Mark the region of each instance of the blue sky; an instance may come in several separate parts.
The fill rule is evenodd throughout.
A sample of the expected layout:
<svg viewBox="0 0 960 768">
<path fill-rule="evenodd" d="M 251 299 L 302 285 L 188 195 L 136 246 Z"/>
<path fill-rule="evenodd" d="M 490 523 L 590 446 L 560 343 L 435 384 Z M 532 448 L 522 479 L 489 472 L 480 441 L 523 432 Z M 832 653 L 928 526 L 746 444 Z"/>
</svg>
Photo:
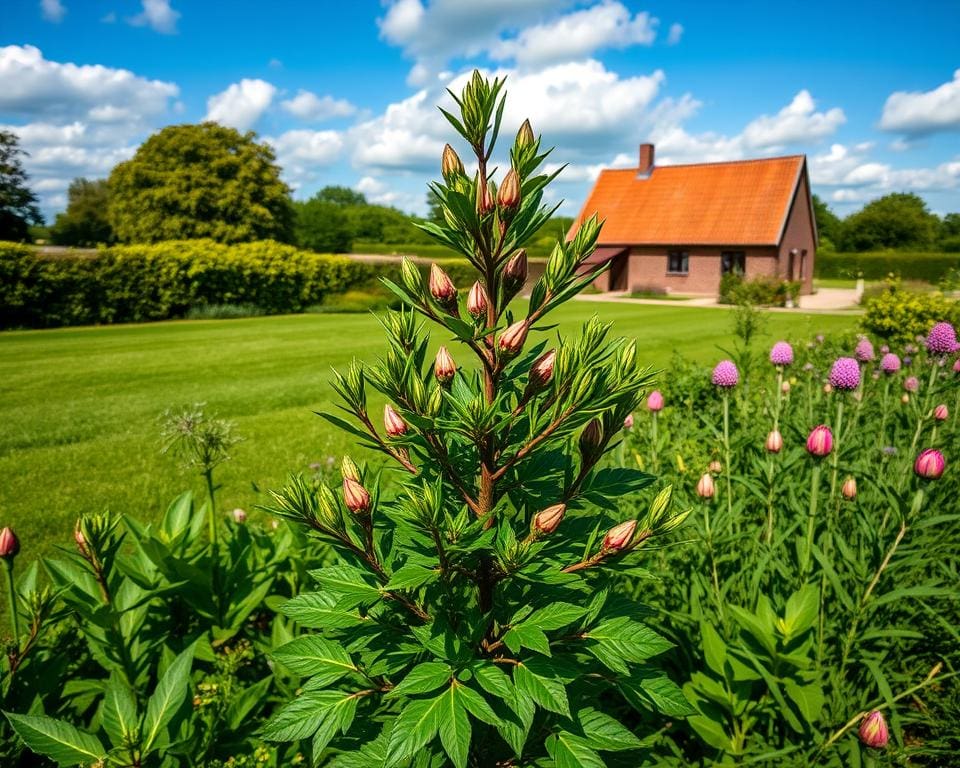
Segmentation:
<svg viewBox="0 0 960 768">
<path fill-rule="evenodd" d="M 288 182 L 302 199 L 328 183 L 361 189 L 370 199 L 421 213 L 449 130 L 434 108 L 476 66 L 508 76 L 507 131 L 528 117 L 567 168 L 553 192 L 568 214 L 576 211 L 601 167 L 635 165 L 638 142 L 654 141 L 659 163 L 710 161 L 798 153 L 808 154 L 814 189 L 843 215 L 890 191 L 916 191 L 940 214 L 960 208 L 960 3 L 638 2 L 623 0 L 344 0 L 337 2 L 204 2 L 200 0 L 6 0 L 0 22 L 0 127 L 15 131 L 30 154 L 26 166 L 48 217 L 65 205 L 65 189 L 74 176 L 103 177 L 150 133 L 167 124 L 211 119 L 255 132 L 274 146 Z"/>
</svg>

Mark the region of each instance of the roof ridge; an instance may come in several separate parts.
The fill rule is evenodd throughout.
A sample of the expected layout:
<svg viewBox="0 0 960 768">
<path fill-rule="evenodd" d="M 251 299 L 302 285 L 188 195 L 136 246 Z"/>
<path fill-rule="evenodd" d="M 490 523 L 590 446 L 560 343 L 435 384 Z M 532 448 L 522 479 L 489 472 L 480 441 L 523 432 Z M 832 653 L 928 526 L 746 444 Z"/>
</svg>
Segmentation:
<svg viewBox="0 0 960 768">
<path fill-rule="evenodd" d="M 782 160 L 800 160 L 805 159 L 806 154 L 794 154 L 792 155 L 777 156 L 765 158 L 748 158 L 724 161 L 707 161 L 687 163 L 675 163 L 660 165 L 655 163 L 653 169 L 666 168 L 695 167 L 725 165 L 760 163 Z M 601 173 L 612 172 L 630 172 L 637 173 L 637 167 L 630 167 L 626 168 L 606 168 L 601 170 Z"/>
</svg>

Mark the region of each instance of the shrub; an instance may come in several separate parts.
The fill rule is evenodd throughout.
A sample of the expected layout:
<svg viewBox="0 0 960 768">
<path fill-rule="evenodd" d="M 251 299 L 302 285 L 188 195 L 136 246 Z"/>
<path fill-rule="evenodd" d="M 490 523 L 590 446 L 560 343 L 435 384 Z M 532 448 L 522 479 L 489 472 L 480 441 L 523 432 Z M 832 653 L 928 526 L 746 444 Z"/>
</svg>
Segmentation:
<svg viewBox="0 0 960 768">
<path fill-rule="evenodd" d="M 960 255 L 949 255 L 945 253 L 901 251 L 884 251 L 857 253 L 838 253 L 826 252 L 821 249 L 817 252 L 815 264 L 816 277 L 827 278 L 881 280 L 891 273 L 906 279 L 920 280 L 935 285 L 949 269 L 960 266 Z"/>
<path fill-rule="evenodd" d="M 890 281 L 885 289 L 878 295 L 864 301 L 866 311 L 861 321 L 864 330 L 886 340 L 899 343 L 909 343 L 914 341 L 916 336 L 926 334 L 935 321 L 946 319 L 960 324 L 960 304 L 944 297 L 939 292 L 923 293 L 904 289 L 898 280 Z"/>
<path fill-rule="evenodd" d="M 748 280 L 736 272 L 729 272 L 721 277 L 718 301 L 724 304 L 749 304 L 761 306 L 784 306 L 788 296 L 795 298 L 799 296 L 801 288 L 801 283 L 796 281 L 785 281 L 771 277 L 759 276 Z"/>
<path fill-rule="evenodd" d="M 96 255 L 61 258 L 39 257 L 32 249 L 14 244 L 0 244 L 0 327 L 44 327 L 100 323 L 137 322 L 183 317 L 193 310 L 218 305 L 250 305 L 262 313 L 297 312 L 370 277 L 371 267 L 345 258 L 311 253 L 270 241 L 229 246 L 202 240 L 101 248 Z"/>
</svg>

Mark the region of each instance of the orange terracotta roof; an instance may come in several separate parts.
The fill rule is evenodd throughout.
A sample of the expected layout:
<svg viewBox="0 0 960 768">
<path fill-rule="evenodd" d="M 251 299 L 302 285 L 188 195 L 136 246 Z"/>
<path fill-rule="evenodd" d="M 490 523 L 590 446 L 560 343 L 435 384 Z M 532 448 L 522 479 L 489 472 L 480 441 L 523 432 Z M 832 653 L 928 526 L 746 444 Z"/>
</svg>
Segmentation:
<svg viewBox="0 0 960 768">
<path fill-rule="evenodd" d="M 575 232 L 579 223 L 596 212 L 604 222 L 598 244 L 715 245 L 778 245 L 804 162 L 803 155 L 768 159 L 655 167 L 647 178 L 639 178 L 636 168 L 601 172 L 571 230 Z"/>
</svg>

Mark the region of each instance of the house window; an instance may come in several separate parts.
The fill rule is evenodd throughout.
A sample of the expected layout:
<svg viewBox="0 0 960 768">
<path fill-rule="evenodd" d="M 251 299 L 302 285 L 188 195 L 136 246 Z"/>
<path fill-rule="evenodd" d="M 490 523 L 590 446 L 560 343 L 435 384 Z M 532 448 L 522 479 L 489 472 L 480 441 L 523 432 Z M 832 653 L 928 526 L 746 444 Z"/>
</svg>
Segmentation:
<svg viewBox="0 0 960 768">
<path fill-rule="evenodd" d="M 688 252 L 682 251 L 670 251 L 668 254 L 668 266 L 667 273 L 672 274 L 687 275 L 689 266 L 689 256 Z"/>
<path fill-rule="evenodd" d="M 721 254 L 721 269 L 723 275 L 731 272 L 741 275 L 745 275 L 745 252 L 741 251 L 723 251 Z"/>
</svg>

